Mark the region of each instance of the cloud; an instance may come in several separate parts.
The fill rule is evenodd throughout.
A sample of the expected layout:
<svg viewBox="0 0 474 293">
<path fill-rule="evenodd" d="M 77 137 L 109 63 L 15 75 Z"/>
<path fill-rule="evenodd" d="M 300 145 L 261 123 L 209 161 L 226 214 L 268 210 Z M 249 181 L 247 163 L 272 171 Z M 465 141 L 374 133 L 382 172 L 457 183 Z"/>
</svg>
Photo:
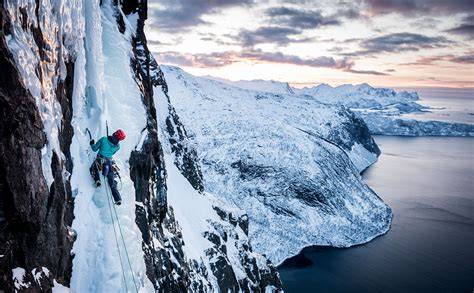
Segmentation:
<svg viewBox="0 0 474 293">
<path fill-rule="evenodd" d="M 332 57 L 323 56 L 311 58 L 304 58 L 294 55 L 290 55 L 279 52 L 267 52 L 257 49 L 252 49 L 239 52 L 233 51 L 217 52 L 196 54 L 192 54 L 176 52 L 156 52 L 154 54 L 158 60 L 163 63 L 169 63 L 181 66 L 207 68 L 213 68 L 222 67 L 240 62 L 248 61 L 260 63 L 272 63 L 287 64 L 320 68 L 331 68 L 353 73 L 358 74 L 381 75 L 389 75 L 382 72 L 367 70 L 357 70 L 353 69 L 355 63 L 346 58 L 337 60 Z"/>
<path fill-rule="evenodd" d="M 272 23 L 276 23 L 281 26 L 292 28 L 303 29 L 313 29 L 322 26 L 335 25 L 339 25 L 340 23 L 337 19 L 329 17 L 324 17 L 320 11 L 312 10 L 306 10 L 284 7 L 275 7 L 267 10 L 266 15 L 270 17 Z"/>
<path fill-rule="evenodd" d="M 459 35 L 468 37 L 470 39 L 474 39 L 474 15 L 470 15 L 465 18 L 463 23 L 458 26 L 448 30 L 445 31 L 447 32 L 457 34 Z"/>
<path fill-rule="evenodd" d="M 420 49 L 433 48 L 438 47 L 442 44 L 446 43 L 448 41 L 443 37 L 430 37 L 418 34 L 410 33 L 395 33 L 373 38 L 365 41 L 363 45 L 368 51 L 373 52 L 385 52 L 408 51 L 416 51 Z"/>
<path fill-rule="evenodd" d="M 149 18 L 151 21 L 147 24 L 154 28 L 169 32 L 177 32 L 189 29 L 189 28 L 206 23 L 202 18 L 202 15 L 218 13 L 221 9 L 234 6 L 247 5 L 253 3 L 253 0 L 180 0 L 151 0 L 149 6 Z M 152 5 L 155 3 L 160 5 Z"/>
<path fill-rule="evenodd" d="M 280 6 L 266 9 L 264 15 L 268 18 L 264 18 L 263 25 L 253 30 L 242 29 L 239 34 L 233 37 L 236 40 L 241 42 L 242 46 L 251 48 L 259 44 L 275 44 L 281 46 L 285 46 L 292 43 L 313 42 L 315 38 L 305 36 L 304 31 L 329 26 L 334 26 L 342 24 L 340 18 L 344 18 L 351 19 L 360 17 L 358 11 L 353 8 L 339 9 L 335 14 L 328 16 L 324 16 L 321 11 L 317 10 L 298 9 L 291 7 Z"/>
<path fill-rule="evenodd" d="M 436 63 L 441 62 L 448 62 L 462 64 L 474 64 L 474 52 L 470 52 L 463 55 L 444 54 L 425 57 L 419 59 L 414 62 L 407 63 L 401 64 L 404 65 L 416 65 L 427 66 L 436 65 Z"/>
<path fill-rule="evenodd" d="M 457 63 L 466 64 L 474 64 L 474 54 L 469 54 L 471 55 L 466 55 L 454 57 L 452 57 L 449 61 Z"/>
<path fill-rule="evenodd" d="M 389 53 L 411 51 L 418 51 L 421 49 L 425 49 L 445 47 L 450 41 L 443 37 L 431 37 L 413 33 L 408 33 L 395 33 L 367 39 L 356 39 L 346 40 L 346 42 L 358 42 L 362 50 L 346 53 L 341 53 L 338 55 L 347 56 L 362 56 L 373 55 L 383 53 Z"/>
<path fill-rule="evenodd" d="M 253 31 L 249 30 L 242 30 L 235 39 L 240 41 L 244 47 L 252 47 L 258 44 L 267 43 L 272 43 L 280 45 L 286 45 L 290 43 L 304 42 L 312 40 L 309 38 L 297 38 L 302 32 L 301 30 L 293 28 L 283 27 L 274 27 L 271 26 L 267 27 L 261 27 Z"/>
<path fill-rule="evenodd" d="M 397 13 L 410 16 L 421 15 L 443 15 L 459 13 L 474 12 L 474 4 L 472 0 L 453 0 L 449 1 L 441 0 L 366 0 L 365 3 L 369 14 L 374 15 L 392 13 Z"/>
</svg>

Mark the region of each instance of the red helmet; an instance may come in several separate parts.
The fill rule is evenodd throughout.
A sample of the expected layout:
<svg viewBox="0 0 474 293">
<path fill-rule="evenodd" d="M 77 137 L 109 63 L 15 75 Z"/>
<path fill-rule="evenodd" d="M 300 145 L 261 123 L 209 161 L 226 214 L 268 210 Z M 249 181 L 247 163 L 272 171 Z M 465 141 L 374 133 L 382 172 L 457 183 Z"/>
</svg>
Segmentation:
<svg viewBox="0 0 474 293">
<path fill-rule="evenodd" d="M 124 131 L 119 129 L 120 130 L 115 131 L 113 134 L 113 135 L 116 139 L 120 141 L 124 139 L 125 139 L 126 136 Z"/>
</svg>

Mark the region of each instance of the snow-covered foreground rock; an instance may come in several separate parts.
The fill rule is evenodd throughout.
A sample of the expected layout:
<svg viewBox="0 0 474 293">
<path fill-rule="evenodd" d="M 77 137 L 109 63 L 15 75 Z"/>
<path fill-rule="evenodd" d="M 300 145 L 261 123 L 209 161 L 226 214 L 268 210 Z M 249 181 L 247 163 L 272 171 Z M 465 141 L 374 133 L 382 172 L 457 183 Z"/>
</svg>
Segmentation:
<svg viewBox="0 0 474 293">
<path fill-rule="evenodd" d="M 253 251 L 248 239 L 248 218 L 244 211 L 228 205 L 203 189 L 202 174 L 196 153 L 187 148 L 186 130 L 172 108 L 165 108 L 161 115 L 173 117 L 172 126 L 160 131 L 151 86 L 164 85 L 161 71 L 147 49 L 143 27 L 147 12 L 146 1 L 120 2 L 104 0 L 86 1 L 10 1 L 0 2 L 2 33 L 0 40 L 0 103 L 1 107 L 0 186 L 0 291 L 107 292 L 269 292 L 281 290 L 281 283 L 275 268 L 267 258 Z M 115 158 L 121 173 L 119 187 L 123 200 L 122 206 L 112 206 L 106 183 L 95 189 L 88 170 L 96 155 L 89 148 L 87 128 L 96 139 L 106 134 L 106 120 L 111 131 L 120 128 L 128 134 Z M 170 128 L 180 133 L 180 140 L 171 141 Z"/>
<path fill-rule="evenodd" d="M 188 130 L 189 142 L 188 148 L 196 150 L 202 165 L 202 176 L 205 190 L 214 194 L 222 200 L 247 212 L 249 217 L 249 232 L 251 243 L 257 251 L 266 255 L 275 263 L 281 263 L 284 259 L 297 253 L 307 245 L 328 245 L 345 247 L 366 242 L 387 231 L 391 222 L 392 212 L 371 189 L 363 183 L 359 174 L 365 168 L 376 161 L 379 151 L 363 121 L 343 107 L 325 105 L 314 100 L 281 93 L 273 93 L 232 86 L 227 82 L 195 77 L 175 67 L 162 67 L 169 89 L 168 96 L 155 94 L 155 102 L 166 110 L 168 97 Z M 162 127 L 169 127 L 173 124 L 161 114 Z"/>
<path fill-rule="evenodd" d="M 391 89 L 379 88 L 373 88 L 367 84 L 353 85 L 343 85 L 336 87 L 332 87 L 326 84 L 322 84 L 311 88 L 293 89 L 296 94 L 317 100 L 324 103 L 336 105 L 342 105 L 352 110 L 364 120 L 369 128 L 372 134 L 387 135 L 418 136 L 474 136 L 474 123 L 469 124 L 437 121 L 426 121 L 404 118 L 402 114 L 415 113 L 423 114 L 430 111 L 430 108 L 423 106 L 418 103 L 419 99 L 417 92 L 409 92 L 403 91 L 398 93 Z M 259 81 L 254 81 L 253 86 L 259 85 Z"/>
</svg>

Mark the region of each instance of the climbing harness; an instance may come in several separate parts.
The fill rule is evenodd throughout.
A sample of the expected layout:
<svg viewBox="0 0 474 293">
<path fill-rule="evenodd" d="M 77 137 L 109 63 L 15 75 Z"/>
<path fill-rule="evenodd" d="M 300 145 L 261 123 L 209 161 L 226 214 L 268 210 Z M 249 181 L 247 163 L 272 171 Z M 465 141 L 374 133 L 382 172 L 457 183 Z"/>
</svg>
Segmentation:
<svg viewBox="0 0 474 293">
<path fill-rule="evenodd" d="M 108 159 L 98 156 L 97 157 L 95 161 L 96 169 L 97 170 L 103 175 L 104 174 L 103 172 L 104 162 Z M 112 169 L 114 170 L 114 174 L 117 175 L 118 178 L 120 182 L 120 188 L 117 188 L 118 191 L 121 191 L 123 186 L 123 183 L 120 175 L 118 171 L 120 170 L 116 164 L 115 161 L 112 160 Z"/>
<path fill-rule="evenodd" d="M 125 252 L 130 270 L 132 277 L 132 278 L 136 292 L 139 292 L 139 290 L 135 280 L 135 278 L 132 267 L 127 248 L 125 242 L 123 234 L 115 206 L 111 202 L 111 195 L 109 192 L 108 182 L 106 188 L 109 209 L 112 220 L 113 229 L 117 247 L 119 254 L 120 260 L 123 276 L 124 281 L 127 292 L 128 292 L 128 288 L 127 283 L 125 277 L 125 272 L 122 260 L 119 243 L 115 226 L 113 214 L 115 214 L 115 216 L 119 230 L 122 242 Z M 102 174 L 103 181 L 107 182 L 105 176 Z M 113 207 L 114 213 L 112 213 L 112 209 L 111 206 Z"/>
</svg>

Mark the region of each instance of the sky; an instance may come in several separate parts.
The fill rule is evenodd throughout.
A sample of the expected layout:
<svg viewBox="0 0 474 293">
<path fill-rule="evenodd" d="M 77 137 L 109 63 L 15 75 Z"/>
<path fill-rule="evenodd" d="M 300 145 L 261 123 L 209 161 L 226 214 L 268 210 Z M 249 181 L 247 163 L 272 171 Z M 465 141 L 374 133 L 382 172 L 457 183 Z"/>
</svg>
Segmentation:
<svg viewBox="0 0 474 293">
<path fill-rule="evenodd" d="M 179 66 L 194 75 L 203 76 L 209 75 L 234 80 L 249 80 L 258 79 L 283 81 L 297 87 L 311 86 L 326 82 L 334 86 L 347 83 L 357 84 L 366 82 L 374 86 L 407 87 L 474 87 L 474 0 L 366 0 L 362 1 L 296 0 L 148 0 L 148 19 L 145 26 L 150 49 L 159 63 Z"/>
</svg>

